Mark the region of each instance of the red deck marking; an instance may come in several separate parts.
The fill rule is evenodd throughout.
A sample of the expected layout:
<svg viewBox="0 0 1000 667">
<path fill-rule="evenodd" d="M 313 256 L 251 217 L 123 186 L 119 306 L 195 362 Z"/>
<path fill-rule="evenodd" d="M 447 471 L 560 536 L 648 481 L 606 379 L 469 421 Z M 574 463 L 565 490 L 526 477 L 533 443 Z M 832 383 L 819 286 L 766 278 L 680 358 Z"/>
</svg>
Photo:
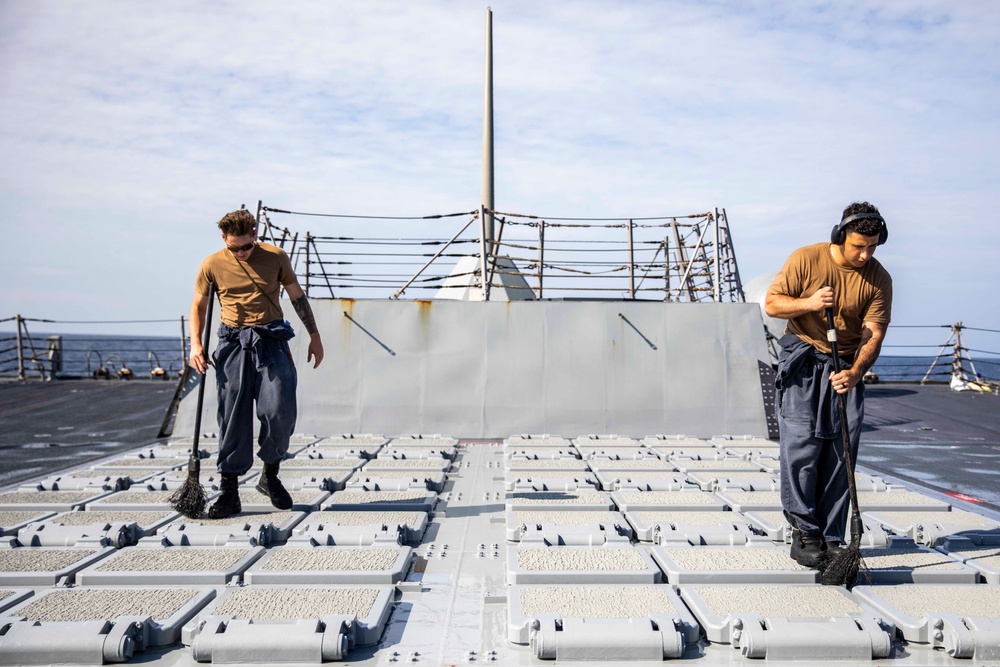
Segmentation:
<svg viewBox="0 0 1000 667">
<path fill-rule="evenodd" d="M 969 502 L 978 503 L 983 503 L 984 501 L 961 493 L 949 492 L 945 492 L 945 495 L 951 496 L 957 499 Z"/>
</svg>

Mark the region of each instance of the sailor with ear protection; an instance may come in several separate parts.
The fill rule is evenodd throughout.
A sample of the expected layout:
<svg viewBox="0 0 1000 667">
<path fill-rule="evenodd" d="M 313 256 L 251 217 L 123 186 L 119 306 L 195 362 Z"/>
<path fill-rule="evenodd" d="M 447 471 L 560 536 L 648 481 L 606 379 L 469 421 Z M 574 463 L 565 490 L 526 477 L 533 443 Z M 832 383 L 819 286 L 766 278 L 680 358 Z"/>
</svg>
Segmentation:
<svg viewBox="0 0 1000 667">
<path fill-rule="evenodd" d="M 781 469 L 781 495 L 784 512 L 793 529 L 791 557 L 802 565 L 819 570 L 842 548 L 850 509 L 848 486 L 835 395 L 845 394 L 852 458 L 855 462 L 864 412 L 864 375 L 877 360 L 891 315 L 892 283 L 889 273 L 873 256 L 877 247 L 889 238 L 886 223 L 876 207 L 867 202 L 856 202 L 847 207 L 832 231 L 830 241 L 799 248 L 791 254 L 769 288 L 764 307 L 768 316 L 787 320 L 786 334 L 782 337 L 777 376 Z M 833 311 L 842 371 L 834 373 L 825 310 Z"/>
</svg>

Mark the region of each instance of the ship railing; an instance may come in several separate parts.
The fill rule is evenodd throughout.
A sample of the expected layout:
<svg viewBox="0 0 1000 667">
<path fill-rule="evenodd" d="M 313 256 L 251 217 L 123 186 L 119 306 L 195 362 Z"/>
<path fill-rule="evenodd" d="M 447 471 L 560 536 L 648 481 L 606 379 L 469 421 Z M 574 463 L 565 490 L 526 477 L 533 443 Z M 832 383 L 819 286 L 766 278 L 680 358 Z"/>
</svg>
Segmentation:
<svg viewBox="0 0 1000 667">
<path fill-rule="evenodd" d="M 1000 330 L 965 326 L 961 321 L 948 325 L 890 325 L 894 329 L 916 329 L 931 330 L 950 329 L 950 335 L 944 343 L 910 344 L 883 344 L 883 356 L 886 352 L 936 350 L 930 365 L 925 364 L 920 384 L 947 383 L 956 388 L 1000 393 L 1000 352 L 966 345 L 963 332 L 973 331 L 983 341 L 989 334 L 1000 334 Z M 878 379 L 891 381 L 912 378 L 915 372 L 914 361 L 902 357 L 882 356 L 877 363 Z"/>
<path fill-rule="evenodd" d="M 259 237 L 285 249 L 309 298 L 447 298 L 459 290 L 474 288 L 481 299 L 607 299 L 680 301 L 745 301 L 725 209 L 692 214 L 625 218 L 578 218 L 502 212 L 486 208 L 467 212 L 424 216 L 362 216 L 298 212 L 258 204 Z M 277 226 L 270 216 L 308 217 L 323 227 L 323 233 Z M 406 235 L 384 231 L 383 223 L 394 223 L 392 229 L 406 228 Z M 450 226 L 456 217 L 460 226 Z"/>
<path fill-rule="evenodd" d="M 0 327 L 14 325 L 14 331 L 0 330 L 0 377 L 24 379 L 77 379 L 82 378 L 128 380 L 148 379 L 163 380 L 177 380 L 185 370 L 189 349 L 185 319 L 109 321 L 65 321 L 25 317 L 18 315 L 0 319 Z M 180 335 L 136 335 L 131 332 L 138 326 L 175 324 L 180 323 Z M 101 329 L 109 333 L 80 333 L 81 327 L 85 329 Z M 164 369 L 161 359 L 167 364 Z"/>
</svg>

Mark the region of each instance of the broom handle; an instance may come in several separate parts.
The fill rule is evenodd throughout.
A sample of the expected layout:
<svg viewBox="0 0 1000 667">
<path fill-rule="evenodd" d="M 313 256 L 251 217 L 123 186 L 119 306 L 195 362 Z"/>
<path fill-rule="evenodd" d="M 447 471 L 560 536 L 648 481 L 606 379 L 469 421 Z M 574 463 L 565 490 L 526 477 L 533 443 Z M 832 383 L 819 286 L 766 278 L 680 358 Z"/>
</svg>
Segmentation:
<svg viewBox="0 0 1000 667">
<path fill-rule="evenodd" d="M 192 460 L 198 459 L 198 449 L 201 426 L 202 411 L 207 374 L 207 366 L 206 371 L 202 377 L 198 389 L 192 451 Z M 208 351 L 211 340 L 211 325 L 214 300 L 215 300 L 216 288 L 214 283 L 209 283 L 209 300 L 204 324 L 202 332 L 203 355 L 207 364 L 208 360 Z"/>
<path fill-rule="evenodd" d="M 857 494 L 853 458 L 846 414 L 846 399 L 844 394 L 837 394 L 839 406 L 840 423 L 844 448 L 844 455 L 847 472 L 849 490 L 852 509 L 852 541 L 860 538 L 862 527 Z M 828 327 L 827 335 L 832 351 L 832 362 L 835 373 L 839 373 L 841 368 L 835 324 L 832 308 L 826 308 L 826 315 Z"/>
</svg>

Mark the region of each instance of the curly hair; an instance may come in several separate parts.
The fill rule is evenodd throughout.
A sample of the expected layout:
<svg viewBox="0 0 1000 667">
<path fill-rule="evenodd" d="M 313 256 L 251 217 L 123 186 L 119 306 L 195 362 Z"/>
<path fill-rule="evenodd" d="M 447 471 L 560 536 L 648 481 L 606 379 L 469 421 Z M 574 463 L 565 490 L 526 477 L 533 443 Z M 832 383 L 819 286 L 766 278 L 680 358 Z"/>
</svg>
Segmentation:
<svg viewBox="0 0 1000 667">
<path fill-rule="evenodd" d="M 245 209 L 241 209 L 228 213 L 219 220 L 218 226 L 224 235 L 237 237 L 253 235 L 257 222 L 253 215 Z"/>
<path fill-rule="evenodd" d="M 849 222 L 844 228 L 845 233 L 856 233 L 863 236 L 878 236 L 882 230 L 884 225 L 884 221 L 876 218 L 866 218 Z M 843 211 L 842 220 L 854 215 L 869 213 L 880 215 L 878 208 L 867 202 L 854 202 Z"/>
</svg>

